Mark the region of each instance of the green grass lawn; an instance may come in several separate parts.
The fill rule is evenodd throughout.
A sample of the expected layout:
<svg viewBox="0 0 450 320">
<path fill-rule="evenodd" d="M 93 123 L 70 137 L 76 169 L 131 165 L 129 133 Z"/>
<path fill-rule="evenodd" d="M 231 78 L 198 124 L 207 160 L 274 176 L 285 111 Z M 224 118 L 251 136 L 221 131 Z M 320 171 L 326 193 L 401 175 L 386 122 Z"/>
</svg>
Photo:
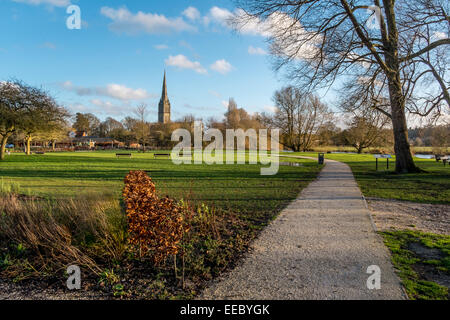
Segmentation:
<svg viewBox="0 0 450 320">
<path fill-rule="evenodd" d="M 361 190 L 366 197 L 372 197 L 401 200 L 425 203 L 446 204 L 450 204 L 450 166 L 443 167 L 442 162 L 437 163 L 435 160 L 415 159 L 417 165 L 426 171 L 426 173 L 403 174 L 394 174 L 395 158 L 390 160 L 390 169 L 386 170 L 386 160 L 382 159 L 379 160 L 379 171 L 376 171 L 375 160 L 373 155 L 364 154 L 360 155 L 354 154 L 327 154 L 324 156 L 328 159 L 340 161 L 346 163 L 351 167 L 357 181 Z M 289 155 L 302 155 L 306 156 L 317 157 L 317 153 L 289 153 Z"/>
<path fill-rule="evenodd" d="M 302 161 L 303 166 L 297 167 L 282 166 L 276 176 L 260 176 L 261 165 L 174 165 L 171 160 L 162 158 L 153 159 L 153 153 L 133 153 L 133 158 L 115 158 L 115 152 L 87 152 L 83 153 L 57 153 L 42 155 L 12 155 L 0 162 L 0 180 L 7 184 L 12 182 L 19 184 L 21 192 L 47 198 L 64 198 L 82 194 L 105 193 L 112 193 L 120 197 L 124 178 L 130 170 L 146 170 L 155 183 L 160 196 L 167 195 L 176 199 L 186 199 L 196 202 L 202 202 L 226 211 L 231 210 L 242 215 L 264 212 L 272 212 L 296 197 L 302 188 L 315 178 L 320 169 L 316 162 L 307 160 Z"/>
<path fill-rule="evenodd" d="M 152 153 L 133 153 L 133 157 L 116 159 L 115 152 L 86 152 L 82 153 L 54 153 L 28 156 L 16 154 L 7 157 L 5 161 L 0 161 L 0 196 L 8 190 L 8 186 L 20 185 L 10 192 L 31 196 L 35 208 L 46 204 L 55 206 L 51 212 L 57 212 L 59 204 L 72 197 L 80 206 L 93 198 L 93 204 L 88 208 L 94 208 L 99 199 L 106 199 L 106 213 L 101 214 L 109 220 L 114 233 L 107 239 L 118 239 L 118 248 L 128 248 L 122 228 L 123 208 L 118 204 L 124 184 L 123 180 L 130 170 L 145 170 L 155 183 L 159 196 L 169 196 L 176 200 L 188 200 L 197 214 L 188 221 L 192 228 L 182 243 L 186 251 L 186 277 L 190 284 L 185 290 L 180 288 L 180 279 L 173 273 L 173 262 L 167 261 L 161 268 L 133 258 L 132 251 L 123 251 L 111 256 L 103 243 L 103 237 L 97 238 L 89 236 L 90 242 L 76 240 L 78 226 L 72 230 L 71 225 L 64 227 L 74 234 L 72 244 L 81 252 L 90 255 L 105 274 L 113 273 L 126 284 L 123 292 L 129 297 L 156 299 L 181 298 L 192 298 L 203 284 L 234 265 L 250 243 L 268 223 L 316 177 L 321 168 L 316 161 L 301 160 L 301 166 L 281 166 L 276 176 L 261 176 L 261 165 L 174 165 L 170 159 L 154 158 Z M 27 255 L 23 254 L 22 243 L 15 243 L 16 236 L 9 242 L 0 244 L 0 249 L 9 248 L 4 252 L 0 250 L 0 269 L 14 279 L 25 279 L 36 276 L 21 266 L 31 262 L 38 266 L 32 270 L 39 270 L 40 260 L 36 260 L 32 250 L 28 248 Z M 100 289 L 97 284 L 106 280 L 92 275 L 91 284 L 99 290 L 116 295 L 115 282 Z M 74 210 L 86 219 L 90 216 L 82 210 Z M 98 248 L 100 255 L 94 255 L 94 248 Z M 178 258 L 179 271 L 184 266 Z M 44 273 L 59 278 L 60 274 Z M 55 259 L 46 256 L 48 263 Z M 39 278 L 44 277 L 43 273 L 37 273 Z M 53 201 L 41 201 L 42 197 Z M 10 238 L 0 235 L 3 240 Z M 29 201 L 21 201 L 26 205 Z"/>
<path fill-rule="evenodd" d="M 440 278 L 443 283 L 445 278 L 450 279 L 450 236 L 439 235 L 412 231 L 393 231 L 382 233 L 385 243 L 392 253 L 392 261 L 397 270 L 400 277 L 408 294 L 411 299 L 428 300 L 449 300 L 449 291 L 447 287 L 436 283 L 435 278 Z M 414 249 L 415 248 L 420 248 L 420 250 Z"/>
</svg>

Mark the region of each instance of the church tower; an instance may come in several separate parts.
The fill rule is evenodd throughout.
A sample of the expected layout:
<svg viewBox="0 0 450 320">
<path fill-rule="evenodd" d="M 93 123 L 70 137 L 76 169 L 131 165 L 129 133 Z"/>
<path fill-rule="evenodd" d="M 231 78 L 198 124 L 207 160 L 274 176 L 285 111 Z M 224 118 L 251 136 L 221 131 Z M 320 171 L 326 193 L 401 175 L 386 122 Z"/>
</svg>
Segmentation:
<svg viewBox="0 0 450 320">
<path fill-rule="evenodd" d="M 159 103 L 159 110 L 158 115 L 159 123 L 161 123 L 166 124 L 171 122 L 170 115 L 171 117 L 171 107 L 167 92 L 166 77 L 166 72 L 164 72 L 164 77 L 163 84 L 162 95 L 161 99 Z"/>
</svg>

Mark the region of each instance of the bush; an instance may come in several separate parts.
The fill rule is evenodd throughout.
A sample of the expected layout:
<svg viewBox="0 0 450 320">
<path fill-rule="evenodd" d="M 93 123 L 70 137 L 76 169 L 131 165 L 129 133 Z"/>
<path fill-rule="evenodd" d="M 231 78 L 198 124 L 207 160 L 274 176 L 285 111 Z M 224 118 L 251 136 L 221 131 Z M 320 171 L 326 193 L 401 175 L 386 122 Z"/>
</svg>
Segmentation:
<svg viewBox="0 0 450 320">
<path fill-rule="evenodd" d="M 150 177 L 143 171 L 131 171 L 125 179 L 125 186 L 123 192 L 128 221 L 129 240 L 132 245 L 138 248 L 140 257 L 149 256 L 153 262 L 157 265 L 161 264 L 169 255 L 175 255 L 179 252 L 180 246 L 184 233 L 188 231 L 188 228 L 184 221 L 182 213 L 183 209 L 174 203 L 174 201 L 168 198 L 159 199 L 156 194 L 155 186 Z"/>
</svg>

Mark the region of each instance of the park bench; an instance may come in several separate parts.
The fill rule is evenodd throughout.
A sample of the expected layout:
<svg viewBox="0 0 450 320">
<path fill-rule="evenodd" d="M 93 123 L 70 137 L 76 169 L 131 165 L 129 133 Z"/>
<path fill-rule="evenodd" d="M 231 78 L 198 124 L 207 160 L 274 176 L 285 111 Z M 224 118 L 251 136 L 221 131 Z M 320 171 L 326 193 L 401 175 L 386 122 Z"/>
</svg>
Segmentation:
<svg viewBox="0 0 450 320">
<path fill-rule="evenodd" d="M 442 160 L 442 161 L 444 165 L 445 167 L 446 165 L 449 161 L 450 160 L 448 156 L 435 155 L 436 162 L 438 162 Z"/>
<path fill-rule="evenodd" d="M 154 156 L 154 158 L 161 157 L 170 157 L 170 154 L 168 153 L 155 153 Z"/>
<path fill-rule="evenodd" d="M 132 154 L 130 153 L 116 153 L 116 157 L 127 157 L 131 158 L 132 156 Z"/>
</svg>

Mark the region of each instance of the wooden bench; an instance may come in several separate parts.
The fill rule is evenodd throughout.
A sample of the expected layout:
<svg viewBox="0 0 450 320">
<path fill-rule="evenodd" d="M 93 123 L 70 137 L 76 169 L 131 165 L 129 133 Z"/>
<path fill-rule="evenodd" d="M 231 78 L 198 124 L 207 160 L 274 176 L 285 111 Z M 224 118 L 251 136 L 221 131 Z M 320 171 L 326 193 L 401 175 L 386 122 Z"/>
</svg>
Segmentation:
<svg viewBox="0 0 450 320">
<path fill-rule="evenodd" d="M 155 153 L 154 156 L 154 158 L 161 157 L 170 157 L 170 154 L 168 153 Z"/>
<path fill-rule="evenodd" d="M 116 153 L 116 157 L 127 157 L 131 158 L 132 156 L 132 154 L 130 153 Z"/>
</svg>

